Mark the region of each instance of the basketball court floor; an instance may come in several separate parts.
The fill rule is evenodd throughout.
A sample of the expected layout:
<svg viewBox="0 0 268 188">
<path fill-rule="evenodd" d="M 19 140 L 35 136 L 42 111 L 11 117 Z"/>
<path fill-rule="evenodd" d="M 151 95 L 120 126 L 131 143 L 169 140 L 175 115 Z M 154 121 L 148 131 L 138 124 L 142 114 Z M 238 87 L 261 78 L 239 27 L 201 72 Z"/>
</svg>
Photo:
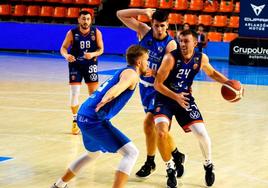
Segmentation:
<svg viewBox="0 0 268 188">
<path fill-rule="evenodd" d="M 71 113 L 69 107 L 69 92 L 67 63 L 58 55 L 0 52 L 0 59 L 0 175 L 0 188 L 48 188 L 63 174 L 70 163 L 84 152 L 81 135 L 75 136 L 70 134 L 71 124 Z M 215 167 L 216 181 L 213 187 L 218 188 L 268 188 L 268 114 L 268 68 L 255 67 L 230 66 L 224 61 L 214 61 L 211 65 L 231 79 L 240 80 L 245 88 L 245 97 L 237 103 L 230 103 L 224 100 L 220 93 L 220 84 L 213 82 L 205 76 L 203 72 L 199 73 L 193 86 L 193 93 L 206 124 L 212 141 L 212 154 Z M 166 178 L 165 167 L 158 152 L 156 157 L 157 171 L 148 179 L 139 179 L 135 177 L 135 173 L 144 162 L 146 156 L 145 139 L 143 132 L 143 121 L 144 115 L 137 90 L 134 96 L 124 109 L 111 121 L 134 141 L 140 152 L 140 154 L 126 188 L 165 188 Z M 190 133 L 185 134 L 179 126 L 173 121 L 171 132 L 179 149 L 188 155 L 188 160 L 185 167 L 186 172 L 183 178 L 179 180 L 179 187 L 188 188 L 204 188 L 204 172 L 202 164 L 203 160 L 196 138 Z M 120 154 L 106 154 L 87 167 L 74 179 L 69 184 L 69 188 L 106 188 L 111 187 L 115 171 L 120 159 Z M 113 74 L 115 70 L 125 65 L 124 58 L 116 56 L 105 56 L 100 58 L 99 66 L 101 82 Z M 87 98 L 87 86 L 83 85 L 81 93 L 80 102 Z"/>
</svg>

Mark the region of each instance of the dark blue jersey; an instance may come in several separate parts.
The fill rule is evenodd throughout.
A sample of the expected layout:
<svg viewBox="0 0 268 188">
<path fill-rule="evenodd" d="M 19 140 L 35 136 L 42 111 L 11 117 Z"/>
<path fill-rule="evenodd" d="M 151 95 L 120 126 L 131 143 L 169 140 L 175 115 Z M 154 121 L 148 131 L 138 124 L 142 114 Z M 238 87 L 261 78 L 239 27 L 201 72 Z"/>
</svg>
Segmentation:
<svg viewBox="0 0 268 188">
<path fill-rule="evenodd" d="M 98 120 L 108 120 L 115 116 L 125 105 L 128 101 L 134 92 L 134 88 L 133 90 L 127 89 L 121 93 L 121 94 L 111 101 L 103 106 L 99 111 L 97 114 L 95 111 L 96 105 L 100 102 L 107 91 L 119 82 L 121 73 L 125 70 L 128 69 L 135 69 L 131 66 L 128 66 L 116 72 L 114 76 L 107 80 L 89 97 L 81 106 L 78 112 L 79 115 L 88 116 L 86 117 L 94 118 Z"/>
<path fill-rule="evenodd" d="M 199 71 L 201 66 L 201 63 L 202 53 L 198 52 L 194 52 L 193 56 L 191 58 L 188 62 L 185 62 L 180 51 L 178 49 L 173 51 L 172 50 L 171 55 L 175 58 L 175 62 L 174 66 L 166 80 L 164 81 L 164 85 L 166 86 L 175 93 L 186 92 L 190 93 L 190 89 L 192 85 L 194 78 Z"/>
<path fill-rule="evenodd" d="M 70 54 L 71 54 L 76 58 L 76 62 L 82 64 L 90 63 L 94 61 L 95 60 L 96 62 L 96 58 L 93 58 L 89 60 L 85 59 L 84 58 L 84 53 L 87 52 L 95 52 L 98 48 L 96 40 L 96 28 L 94 27 L 90 27 L 90 31 L 89 33 L 85 35 L 80 32 L 78 26 L 77 28 L 70 30 L 72 31 L 73 39 L 73 43 L 70 50 Z"/>
<path fill-rule="evenodd" d="M 149 50 L 149 60 L 148 64 L 149 68 L 150 68 L 156 71 L 158 70 L 161 64 L 163 58 L 166 52 L 166 47 L 171 40 L 173 40 L 173 38 L 169 35 L 167 35 L 164 39 L 160 40 L 154 38 L 153 35 L 153 31 L 152 29 L 141 39 L 140 44 L 141 46 Z M 154 83 L 154 77 L 147 77 L 141 76 L 141 78 L 142 80 L 152 84 Z"/>
</svg>

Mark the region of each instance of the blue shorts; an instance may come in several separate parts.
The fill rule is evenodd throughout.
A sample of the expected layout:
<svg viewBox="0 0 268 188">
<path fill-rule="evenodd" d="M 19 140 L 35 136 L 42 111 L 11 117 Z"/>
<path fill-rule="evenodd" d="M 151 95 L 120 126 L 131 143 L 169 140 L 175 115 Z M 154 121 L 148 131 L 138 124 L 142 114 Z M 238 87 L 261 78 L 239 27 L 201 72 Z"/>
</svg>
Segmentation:
<svg viewBox="0 0 268 188">
<path fill-rule="evenodd" d="M 164 116 L 169 118 L 170 122 L 172 119 L 173 115 L 174 115 L 178 123 L 183 129 L 186 132 L 190 132 L 189 126 L 190 126 L 195 123 L 199 122 L 203 122 L 203 119 L 201 114 L 195 102 L 193 97 L 190 97 L 189 105 L 191 106 L 187 109 L 182 108 L 176 101 L 175 101 L 160 94 L 157 94 L 155 103 L 155 107 L 154 118 L 156 118 L 160 116 Z"/>
<path fill-rule="evenodd" d="M 84 77 L 85 83 L 98 82 L 98 73 L 97 68 L 98 70 L 97 62 L 95 62 L 92 64 L 87 64 L 89 63 L 82 64 L 76 62 L 72 63 L 69 63 L 69 82 L 70 84 L 81 83 Z"/>
<path fill-rule="evenodd" d="M 116 153 L 121 147 L 130 142 L 130 139 L 123 134 L 123 133 L 113 126 L 109 120 L 104 121 L 100 121 L 92 119 L 88 117 L 84 116 L 78 114 L 77 121 L 79 127 L 81 131 L 84 145 L 87 150 L 91 152 L 101 151 L 104 152 Z"/>
<path fill-rule="evenodd" d="M 146 87 L 142 84 L 140 82 L 139 87 L 139 88 L 141 99 L 142 104 L 145 112 L 147 113 L 148 112 L 152 112 L 153 114 L 154 110 L 154 107 L 156 91 L 153 86 L 150 86 Z"/>
</svg>

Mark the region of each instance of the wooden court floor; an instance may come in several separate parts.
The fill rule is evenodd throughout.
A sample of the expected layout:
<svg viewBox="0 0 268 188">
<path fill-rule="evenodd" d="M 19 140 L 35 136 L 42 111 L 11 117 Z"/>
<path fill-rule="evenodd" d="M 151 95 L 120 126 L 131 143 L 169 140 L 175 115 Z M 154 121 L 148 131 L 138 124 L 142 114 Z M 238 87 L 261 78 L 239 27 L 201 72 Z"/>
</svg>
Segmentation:
<svg viewBox="0 0 268 188">
<path fill-rule="evenodd" d="M 27 71 L 14 65 L 13 67 L 4 66 L 0 60 L 0 71 L 1 75 L 0 84 L 0 157 L 7 156 L 13 159 L 5 161 L 0 161 L 0 188 L 49 188 L 57 178 L 61 176 L 71 162 L 84 152 L 81 135 L 76 136 L 70 135 L 71 117 L 68 105 L 69 90 L 66 79 L 67 66 L 63 64 L 56 65 L 51 62 L 51 67 L 48 72 L 41 67 L 36 67 L 35 72 L 39 71 L 43 74 L 32 73 L 30 77 Z M 194 96 L 205 121 L 209 133 L 212 140 L 212 154 L 215 167 L 216 181 L 213 187 L 218 188 L 268 188 L 268 182 L 268 128 L 267 124 L 268 120 L 267 112 L 268 108 L 268 86 L 245 85 L 245 96 L 240 102 L 230 103 L 223 100 L 220 94 L 220 85 L 212 82 L 205 82 L 195 81 L 193 88 Z M 158 153 L 156 157 L 157 171 L 148 179 L 142 180 L 135 177 L 135 173 L 143 163 L 146 155 L 142 123 L 144 116 L 140 103 L 138 92 L 136 91 L 134 96 L 124 109 L 111 121 L 133 140 L 133 141 L 141 152 L 128 183 L 127 188 L 161 188 L 166 186 L 165 167 Z M 186 164 L 186 172 L 183 178 L 179 180 L 179 187 L 188 188 L 204 188 L 204 171 L 202 165 L 203 159 L 196 138 L 190 133 L 185 134 L 178 126 L 174 120 L 171 131 L 180 150 L 188 155 L 188 160 Z M 95 162 L 83 170 L 75 179 L 70 182 L 69 187 L 74 188 L 106 188 L 111 187 L 114 174 L 120 159 L 119 154 L 105 154 Z M 80 102 L 87 98 L 85 86 L 83 86 Z M 100 80 L 105 80 L 103 75 Z"/>
</svg>

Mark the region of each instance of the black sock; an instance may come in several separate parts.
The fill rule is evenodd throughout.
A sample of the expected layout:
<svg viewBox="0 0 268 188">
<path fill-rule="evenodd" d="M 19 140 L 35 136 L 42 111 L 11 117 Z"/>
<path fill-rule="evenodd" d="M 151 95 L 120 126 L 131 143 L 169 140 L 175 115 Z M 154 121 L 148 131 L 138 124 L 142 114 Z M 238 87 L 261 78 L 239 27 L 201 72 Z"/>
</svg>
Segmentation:
<svg viewBox="0 0 268 188">
<path fill-rule="evenodd" d="M 155 155 L 151 156 L 147 155 L 147 159 L 146 162 L 148 162 L 150 164 L 154 164 L 154 161 Z"/>
<path fill-rule="evenodd" d="M 176 147 L 174 151 L 171 152 L 173 153 L 171 153 L 173 158 L 175 162 L 180 162 L 181 158 L 180 156 L 183 154 L 179 152 L 177 148 Z"/>
</svg>

